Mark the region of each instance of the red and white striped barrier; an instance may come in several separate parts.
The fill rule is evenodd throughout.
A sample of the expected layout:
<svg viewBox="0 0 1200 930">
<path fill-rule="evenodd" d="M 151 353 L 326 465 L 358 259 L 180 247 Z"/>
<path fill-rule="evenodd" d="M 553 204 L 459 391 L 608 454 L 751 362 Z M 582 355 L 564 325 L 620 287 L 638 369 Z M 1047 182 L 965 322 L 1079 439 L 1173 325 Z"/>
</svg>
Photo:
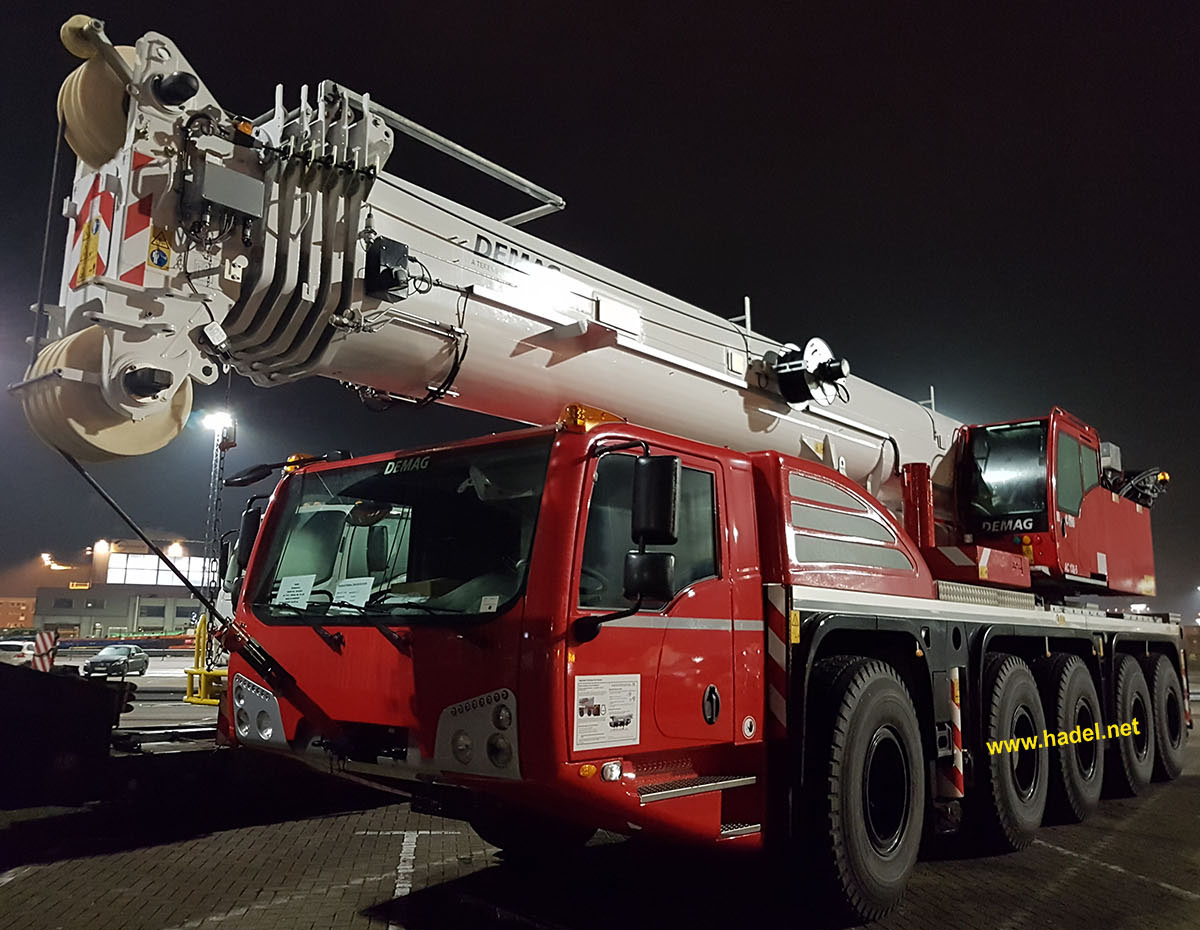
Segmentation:
<svg viewBox="0 0 1200 930">
<path fill-rule="evenodd" d="M 56 657 L 58 640 L 58 631 L 41 631 L 35 635 L 35 652 L 31 663 L 33 668 L 38 671 L 49 672 L 53 665 Z"/>
</svg>

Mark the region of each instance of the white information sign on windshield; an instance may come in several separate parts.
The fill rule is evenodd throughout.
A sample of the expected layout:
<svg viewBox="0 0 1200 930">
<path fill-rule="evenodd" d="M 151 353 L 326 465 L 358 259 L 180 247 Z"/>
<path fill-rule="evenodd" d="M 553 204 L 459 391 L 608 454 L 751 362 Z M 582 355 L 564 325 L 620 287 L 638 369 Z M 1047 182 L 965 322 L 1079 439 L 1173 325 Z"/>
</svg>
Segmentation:
<svg viewBox="0 0 1200 930">
<path fill-rule="evenodd" d="M 272 601 L 273 604 L 282 604 L 304 609 L 307 606 L 315 579 L 315 574 L 307 574 L 305 575 L 288 576 L 281 579 L 279 589 Z"/>
<path fill-rule="evenodd" d="M 347 578 L 338 582 L 334 590 L 333 601 L 352 604 L 364 607 L 372 591 L 373 579 L 370 575 L 352 578 Z"/>
</svg>

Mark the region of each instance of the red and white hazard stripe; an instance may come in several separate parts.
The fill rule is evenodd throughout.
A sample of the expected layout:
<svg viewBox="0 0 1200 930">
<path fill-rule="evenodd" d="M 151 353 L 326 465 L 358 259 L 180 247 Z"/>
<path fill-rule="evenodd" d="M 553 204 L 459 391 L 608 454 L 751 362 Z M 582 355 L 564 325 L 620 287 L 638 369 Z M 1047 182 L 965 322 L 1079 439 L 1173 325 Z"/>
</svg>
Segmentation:
<svg viewBox="0 0 1200 930">
<path fill-rule="evenodd" d="M 145 273 L 151 238 L 151 223 L 154 197 L 152 192 L 140 197 L 132 196 L 126 206 L 118 265 L 118 276 L 121 281 L 141 287 L 145 285 Z M 138 172 L 153 162 L 149 156 L 135 151 L 132 157 L 130 190 L 136 192 L 139 188 Z"/>
<path fill-rule="evenodd" d="M 786 737 L 787 715 L 789 629 L 788 590 L 784 585 L 768 584 L 766 588 L 766 629 L 767 649 L 766 680 L 768 737 Z"/>
<path fill-rule="evenodd" d="M 963 758 L 961 728 L 961 702 L 959 670 L 956 666 L 949 669 L 951 698 L 950 707 L 950 722 L 952 754 L 939 767 L 939 780 L 938 797 L 945 799 L 955 799 L 964 797 Z"/>
<path fill-rule="evenodd" d="M 35 670 L 47 672 L 52 668 L 56 656 L 58 635 L 56 631 L 41 631 L 35 635 L 35 650 L 31 665 Z"/>
<path fill-rule="evenodd" d="M 112 193 L 102 189 L 102 174 L 98 172 L 92 175 L 74 222 L 66 267 L 73 269 L 67 286 L 75 290 L 93 278 L 104 274 L 109 250 L 115 205 L 115 199 Z"/>
</svg>

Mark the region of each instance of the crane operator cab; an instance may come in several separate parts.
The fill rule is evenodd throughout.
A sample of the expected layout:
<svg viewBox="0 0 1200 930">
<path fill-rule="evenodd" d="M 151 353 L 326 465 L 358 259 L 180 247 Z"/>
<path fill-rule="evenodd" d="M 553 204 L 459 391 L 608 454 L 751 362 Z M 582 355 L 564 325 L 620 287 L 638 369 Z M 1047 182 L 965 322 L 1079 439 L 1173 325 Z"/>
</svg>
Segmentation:
<svg viewBox="0 0 1200 930">
<path fill-rule="evenodd" d="M 1156 467 L 1134 472 L 1122 471 L 1119 448 L 1100 441 L 1095 430 L 1057 406 L 1049 417 L 962 428 L 958 438 L 958 509 L 964 542 L 1022 554 L 1030 563 L 1033 585 L 1060 595 L 1127 593 L 1151 596 L 1156 592 L 1148 510 L 1169 482 L 1169 475 Z"/>
</svg>

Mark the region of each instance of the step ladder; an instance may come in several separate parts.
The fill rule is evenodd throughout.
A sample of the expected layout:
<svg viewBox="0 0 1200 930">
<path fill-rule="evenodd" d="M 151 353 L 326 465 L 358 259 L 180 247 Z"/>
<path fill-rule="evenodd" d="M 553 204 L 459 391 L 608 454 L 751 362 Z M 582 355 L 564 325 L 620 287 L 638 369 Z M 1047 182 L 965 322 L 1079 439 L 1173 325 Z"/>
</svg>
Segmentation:
<svg viewBox="0 0 1200 930">
<path fill-rule="evenodd" d="M 690 796 L 728 790 L 753 785 L 757 782 L 757 777 L 752 775 L 739 776 L 703 775 L 679 778 L 666 781 L 638 786 L 639 799 L 642 806 L 653 803 Z M 721 823 L 719 836 L 723 839 L 761 833 L 761 824 L 740 822 Z"/>
</svg>

